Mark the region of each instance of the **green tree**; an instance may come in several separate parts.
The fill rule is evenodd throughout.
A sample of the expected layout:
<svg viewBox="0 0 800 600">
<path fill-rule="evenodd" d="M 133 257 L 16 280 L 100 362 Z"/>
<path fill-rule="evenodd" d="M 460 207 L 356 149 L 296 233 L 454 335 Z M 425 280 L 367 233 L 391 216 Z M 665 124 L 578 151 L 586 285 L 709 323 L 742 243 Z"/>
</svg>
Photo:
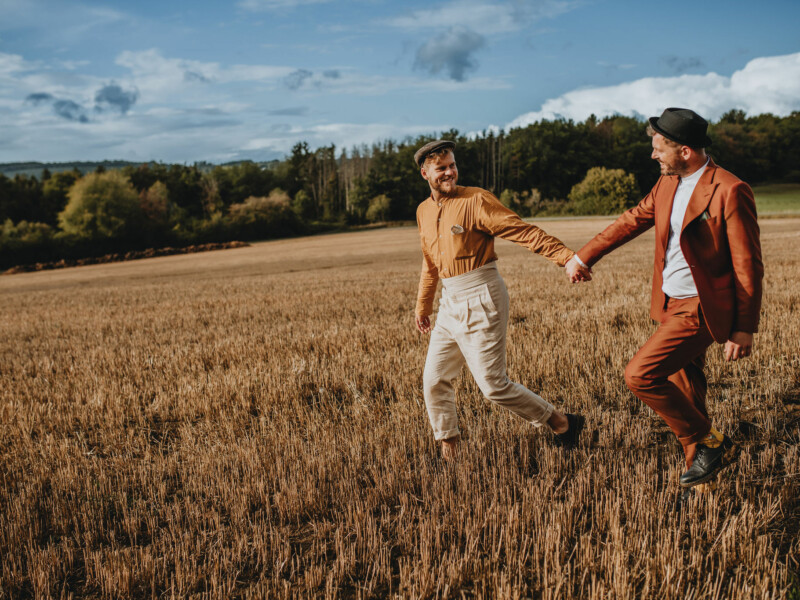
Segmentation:
<svg viewBox="0 0 800 600">
<path fill-rule="evenodd" d="M 58 217 L 60 226 L 65 233 L 86 239 L 121 238 L 135 235 L 141 228 L 143 221 L 143 214 L 139 196 L 127 178 L 119 171 L 103 171 L 105 172 L 88 174 L 76 182 L 70 190 L 68 204 Z"/>
<path fill-rule="evenodd" d="M 17 174 L 11 180 L 0 174 L 0 221 L 10 219 L 14 222 L 25 220 L 30 222 L 46 220 L 41 213 L 42 205 L 42 185 L 36 177 Z"/>
<path fill-rule="evenodd" d="M 302 231 L 302 225 L 291 207 L 290 198 L 286 192 L 276 188 L 266 197 L 259 197 L 251 196 L 241 203 L 234 204 L 229 207 L 229 219 L 232 234 L 245 239 L 261 239 L 294 235 Z"/>
<path fill-rule="evenodd" d="M 607 169 L 603 167 L 592 167 L 587 173 L 583 181 L 573 186 L 569 195 L 570 207 L 576 214 L 599 215 L 618 214 L 635 204 L 640 195 L 634 176 L 621 169 Z"/>
<path fill-rule="evenodd" d="M 351 214 L 354 215 L 357 222 L 363 220 L 369 207 L 370 198 L 368 192 L 368 184 L 364 178 L 358 177 L 354 179 L 349 201 Z"/>
<path fill-rule="evenodd" d="M 296 193 L 292 202 L 292 208 L 299 218 L 307 221 L 313 218 L 315 209 L 313 201 L 309 194 L 304 190 L 301 189 Z"/>
<path fill-rule="evenodd" d="M 9 218 L 0 226 L 0 250 L 13 249 L 18 246 L 25 245 L 32 245 L 41 244 L 52 239 L 53 235 L 53 229 L 46 223 L 21 221 L 15 225 Z"/>
<path fill-rule="evenodd" d="M 370 222 L 385 221 L 391 210 L 391 201 L 389 197 L 383 194 L 372 199 L 366 212 L 366 217 Z"/>
<path fill-rule="evenodd" d="M 219 180 L 214 173 L 207 173 L 202 176 L 201 184 L 203 197 L 202 201 L 205 215 L 210 216 L 222 212 L 224 204 L 220 190 Z"/>
<path fill-rule="evenodd" d="M 164 234 L 168 229 L 180 226 L 185 216 L 184 211 L 170 200 L 167 186 L 162 181 L 156 181 L 149 189 L 140 193 L 140 202 L 143 213 L 151 228 L 157 233 Z"/>
<path fill-rule="evenodd" d="M 43 180 L 42 193 L 42 206 L 39 219 L 51 225 L 56 225 L 58 221 L 58 214 L 67 206 L 69 189 L 81 178 L 81 173 L 75 169 L 74 170 L 55 173 L 48 178 Z"/>
<path fill-rule="evenodd" d="M 227 195 L 222 198 L 226 206 L 236 203 L 240 203 L 248 197 L 263 197 L 268 195 L 274 187 L 274 177 L 271 171 L 263 168 L 251 161 L 247 161 L 225 168 L 231 186 L 225 190 Z"/>
<path fill-rule="evenodd" d="M 519 194 L 512 190 L 507 188 L 503 190 L 499 197 L 500 202 L 504 206 L 513 210 L 518 210 L 519 200 Z"/>
</svg>

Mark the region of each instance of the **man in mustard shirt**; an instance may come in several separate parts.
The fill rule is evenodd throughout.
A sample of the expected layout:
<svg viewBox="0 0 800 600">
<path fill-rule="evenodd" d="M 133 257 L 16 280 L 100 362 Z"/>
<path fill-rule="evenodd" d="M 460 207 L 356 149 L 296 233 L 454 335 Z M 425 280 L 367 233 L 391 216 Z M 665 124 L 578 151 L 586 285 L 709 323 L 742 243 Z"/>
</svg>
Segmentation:
<svg viewBox="0 0 800 600">
<path fill-rule="evenodd" d="M 484 396 L 536 426 L 549 425 L 561 445 L 570 448 L 575 445 L 584 423 L 583 416 L 561 413 L 541 397 L 519 384 L 509 380 L 506 373 L 506 332 L 509 309 L 508 293 L 496 266 L 497 256 L 494 250 L 494 237 L 500 237 L 522 245 L 563 267 L 575 254 L 561 242 L 534 225 L 525 222 L 515 213 L 502 205 L 494 195 L 482 188 L 457 186 L 458 174 L 454 154 L 455 142 L 438 140 L 422 146 L 413 157 L 431 191 L 431 196 L 418 206 L 417 215 L 423 258 L 415 316 L 416 327 L 422 333 L 431 335 L 423 377 L 424 397 L 429 418 L 436 440 L 441 440 L 443 456 L 448 459 L 455 456 L 460 438 L 453 383 L 466 362 Z M 439 279 L 444 285 L 435 327 L 431 327 L 434 297 Z M 578 277 L 587 280 L 591 278 L 590 269 L 582 269 Z"/>
</svg>

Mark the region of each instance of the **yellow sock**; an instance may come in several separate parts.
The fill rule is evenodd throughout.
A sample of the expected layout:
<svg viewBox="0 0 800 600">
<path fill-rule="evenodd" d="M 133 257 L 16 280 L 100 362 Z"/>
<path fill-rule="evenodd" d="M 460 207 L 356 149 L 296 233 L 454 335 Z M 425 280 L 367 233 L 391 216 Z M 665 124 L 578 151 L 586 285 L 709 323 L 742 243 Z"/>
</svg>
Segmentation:
<svg viewBox="0 0 800 600">
<path fill-rule="evenodd" d="M 723 434 L 718 431 L 712 427 L 708 435 L 704 439 L 701 443 L 707 447 L 712 448 L 716 448 L 720 446 L 724 438 Z"/>
</svg>

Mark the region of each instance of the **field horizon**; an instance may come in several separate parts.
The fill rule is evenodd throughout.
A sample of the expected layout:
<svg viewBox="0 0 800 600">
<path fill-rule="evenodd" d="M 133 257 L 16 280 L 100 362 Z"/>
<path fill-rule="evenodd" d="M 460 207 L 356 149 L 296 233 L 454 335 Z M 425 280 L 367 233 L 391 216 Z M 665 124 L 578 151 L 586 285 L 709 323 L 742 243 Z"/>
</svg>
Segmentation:
<svg viewBox="0 0 800 600">
<path fill-rule="evenodd" d="M 751 359 L 725 364 L 718 344 L 708 350 L 709 408 L 716 426 L 732 436 L 740 449 L 739 459 L 720 476 L 716 489 L 678 507 L 681 449 L 661 420 L 628 392 L 621 375 L 628 360 L 655 328 L 648 315 L 653 239 L 651 231 L 600 261 L 591 284 L 570 285 L 562 269 L 512 244 L 498 240 L 499 268 L 511 295 L 508 353 L 509 375 L 561 408 L 587 415 L 587 433 L 572 454 L 555 447 L 550 435 L 489 404 L 466 371 L 459 378 L 456 395 L 464 438 L 462 457 L 455 465 L 440 461 L 422 401 L 421 376 L 428 341 L 412 327 L 421 253 L 415 227 L 401 227 L 254 243 L 249 247 L 0 276 L 0 598 L 153 598 L 370 597 L 527 598 L 800 598 L 800 285 L 796 282 L 800 235 L 800 217 L 761 221 L 766 276 L 762 322 Z M 541 226 L 575 250 L 613 219 L 606 217 L 542 220 Z"/>
</svg>

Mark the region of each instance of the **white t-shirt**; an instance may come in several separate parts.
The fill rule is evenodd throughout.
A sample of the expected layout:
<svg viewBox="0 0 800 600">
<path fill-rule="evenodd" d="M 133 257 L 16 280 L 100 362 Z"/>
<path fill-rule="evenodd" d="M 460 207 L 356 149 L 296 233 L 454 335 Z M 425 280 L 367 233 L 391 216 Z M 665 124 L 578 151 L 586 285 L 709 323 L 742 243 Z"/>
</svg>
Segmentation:
<svg viewBox="0 0 800 600">
<path fill-rule="evenodd" d="M 708 159 L 704 166 L 691 175 L 681 178 L 674 197 L 670 219 L 670 235 L 666 251 L 662 290 L 669 297 L 680 299 L 698 296 L 696 287 L 689 267 L 681 249 L 679 240 L 681 229 L 688 204 L 694 190 L 708 163 Z"/>
</svg>

